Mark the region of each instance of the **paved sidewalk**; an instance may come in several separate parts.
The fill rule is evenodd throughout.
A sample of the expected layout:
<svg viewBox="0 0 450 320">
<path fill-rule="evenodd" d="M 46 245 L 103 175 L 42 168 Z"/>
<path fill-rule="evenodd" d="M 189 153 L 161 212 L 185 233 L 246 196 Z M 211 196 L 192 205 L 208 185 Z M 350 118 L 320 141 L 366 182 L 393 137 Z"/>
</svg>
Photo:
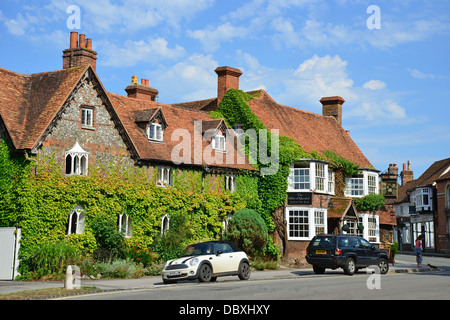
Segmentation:
<svg viewBox="0 0 450 320">
<path fill-rule="evenodd" d="M 91 286 L 103 290 L 148 289 L 160 286 L 164 286 L 160 276 L 148 276 L 137 279 L 111 279 L 89 280 L 81 280 L 81 286 Z M 250 281 L 261 280 L 279 279 L 320 276 L 314 274 L 312 268 L 287 268 L 283 269 L 262 271 L 253 271 L 251 275 Z M 36 281 L 32 282 L 16 281 L 0 281 L 0 294 L 13 293 L 28 290 L 33 290 L 51 288 L 64 288 L 64 282 L 60 281 Z M 440 271 L 440 269 L 435 270 L 425 266 L 419 268 L 414 264 L 396 260 L 395 265 L 390 264 L 389 274 L 402 273 Z M 334 270 L 326 270 L 325 275 L 336 274 L 343 274 L 342 268 Z M 228 281 L 237 279 L 237 277 L 219 277 L 217 281 Z M 362 269 L 359 273 L 366 273 Z"/>
</svg>

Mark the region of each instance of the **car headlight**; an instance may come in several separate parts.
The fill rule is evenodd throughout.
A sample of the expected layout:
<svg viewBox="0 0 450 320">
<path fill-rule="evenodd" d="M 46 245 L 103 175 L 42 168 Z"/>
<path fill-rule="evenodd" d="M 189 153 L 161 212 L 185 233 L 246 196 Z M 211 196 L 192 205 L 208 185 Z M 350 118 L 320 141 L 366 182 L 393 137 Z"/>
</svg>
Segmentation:
<svg viewBox="0 0 450 320">
<path fill-rule="evenodd" d="M 163 266 L 162 269 L 163 271 L 169 263 L 171 261 L 166 261 Z"/>
<path fill-rule="evenodd" d="M 195 259 L 190 260 L 189 264 L 192 266 L 196 266 L 199 262 L 199 259 L 197 258 L 193 258 Z"/>
</svg>

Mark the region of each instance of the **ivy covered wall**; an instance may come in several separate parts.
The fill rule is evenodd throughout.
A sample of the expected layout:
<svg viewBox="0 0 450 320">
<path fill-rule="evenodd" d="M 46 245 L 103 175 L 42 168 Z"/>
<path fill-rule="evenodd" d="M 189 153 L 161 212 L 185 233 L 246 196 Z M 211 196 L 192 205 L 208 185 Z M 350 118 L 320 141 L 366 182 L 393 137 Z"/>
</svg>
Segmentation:
<svg viewBox="0 0 450 320">
<path fill-rule="evenodd" d="M 162 217 L 166 215 L 170 217 L 171 226 L 180 222 L 190 236 L 185 243 L 206 239 L 218 239 L 222 236 L 224 218 L 242 208 L 255 208 L 260 206 L 257 191 L 257 181 L 255 177 L 244 173 L 236 175 L 236 192 L 224 191 L 224 177 L 217 173 L 214 177 L 201 171 L 189 170 L 175 170 L 173 187 L 157 187 L 155 181 L 157 168 L 138 167 L 122 168 L 113 165 L 100 168 L 91 168 L 88 176 L 63 176 L 61 165 L 55 162 L 52 156 L 29 159 L 23 157 L 11 158 L 7 143 L 2 139 L 0 145 L 0 227 L 9 227 L 16 226 L 22 228 L 20 256 L 25 257 L 32 246 L 60 241 L 68 242 L 90 255 L 97 246 L 90 224 L 96 217 L 103 216 L 115 222 L 119 214 L 126 214 L 131 218 L 133 230 L 132 237 L 125 240 L 129 246 L 144 248 L 149 247 L 161 231 Z M 70 212 L 77 206 L 84 207 L 85 226 L 83 234 L 66 235 Z"/>
</svg>

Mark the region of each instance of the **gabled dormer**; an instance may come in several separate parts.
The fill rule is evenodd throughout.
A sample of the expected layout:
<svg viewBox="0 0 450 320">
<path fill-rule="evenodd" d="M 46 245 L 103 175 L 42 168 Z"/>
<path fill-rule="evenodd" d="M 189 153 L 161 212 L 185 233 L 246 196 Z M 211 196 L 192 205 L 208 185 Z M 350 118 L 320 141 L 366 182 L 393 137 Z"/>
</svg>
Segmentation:
<svg viewBox="0 0 450 320">
<path fill-rule="evenodd" d="M 222 119 L 215 119 L 217 120 L 205 121 L 202 122 L 202 126 L 203 132 L 202 132 L 205 141 L 211 141 L 212 146 L 213 150 L 221 152 L 226 152 L 226 134 L 228 129 L 224 120 Z"/>
<path fill-rule="evenodd" d="M 135 121 L 138 125 L 144 132 L 147 138 L 151 142 L 163 142 L 163 135 L 164 131 L 168 125 L 166 121 L 161 107 L 160 108 L 141 110 L 135 112 Z"/>
</svg>

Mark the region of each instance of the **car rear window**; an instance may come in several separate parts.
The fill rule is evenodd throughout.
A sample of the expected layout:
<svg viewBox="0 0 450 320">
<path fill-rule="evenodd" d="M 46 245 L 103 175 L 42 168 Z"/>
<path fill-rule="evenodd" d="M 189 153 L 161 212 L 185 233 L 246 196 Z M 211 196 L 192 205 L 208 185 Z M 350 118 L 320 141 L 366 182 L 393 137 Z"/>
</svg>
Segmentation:
<svg viewBox="0 0 450 320">
<path fill-rule="evenodd" d="M 315 237 L 311 242 L 310 246 L 315 247 L 322 247 L 324 248 L 335 247 L 336 243 L 336 237 L 334 236 L 317 236 L 319 237 Z"/>
</svg>

